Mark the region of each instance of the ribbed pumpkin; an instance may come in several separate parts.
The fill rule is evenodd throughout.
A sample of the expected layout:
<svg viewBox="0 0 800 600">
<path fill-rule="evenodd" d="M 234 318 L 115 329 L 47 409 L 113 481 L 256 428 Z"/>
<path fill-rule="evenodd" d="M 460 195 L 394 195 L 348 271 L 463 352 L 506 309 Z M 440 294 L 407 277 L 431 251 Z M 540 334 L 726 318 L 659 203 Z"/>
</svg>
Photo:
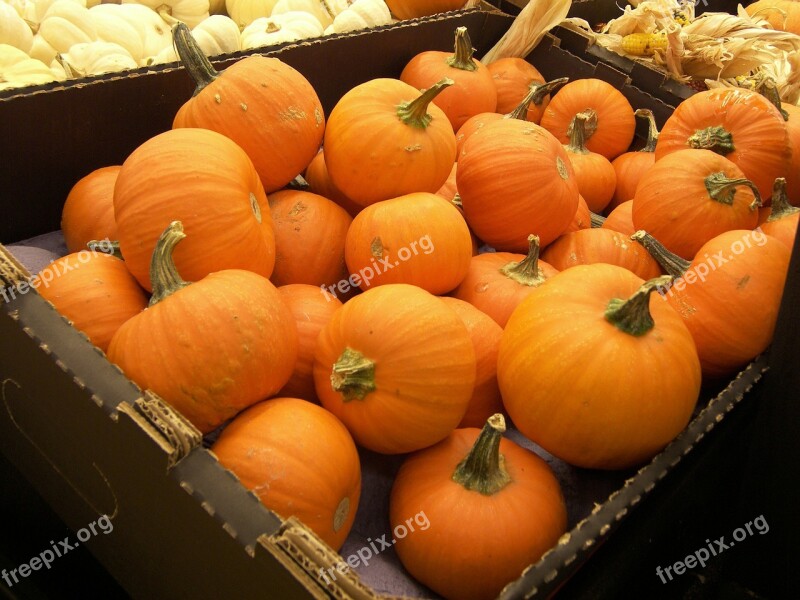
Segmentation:
<svg viewBox="0 0 800 600">
<path fill-rule="evenodd" d="M 663 296 L 682 317 L 694 339 L 704 375 L 708 377 L 727 377 L 767 348 L 772 339 L 789 262 L 790 250 L 778 240 L 758 230 L 732 230 L 715 237 L 702 246 L 693 261 L 686 261 L 670 253 L 651 236 L 639 232 L 633 237 L 643 243 L 669 273 L 676 278 L 673 285 L 662 288 Z"/>
<path fill-rule="evenodd" d="M 496 112 L 503 114 L 508 114 L 518 107 L 532 90 L 539 89 L 536 97 L 527 107 L 525 119 L 538 125 L 542 115 L 550 100 L 550 94 L 568 80 L 562 79 L 548 83 L 538 70 L 530 63 L 523 58 L 515 57 L 505 57 L 496 60 L 487 65 L 497 91 L 497 105 Z"/>
<path fill-rule="evenodd" d="M 450 297 L 441 297 L 442 301 L 457 313 L 463 322 L 471 336 L 476 358 L 476 382 L 468 408 L 458 427 L 481 427 L 491 415 L 504 411 L 496 376 L 497 362 L 497 355 L 502 334 L 502 328 L 490 317 L 466 301 Z"/>
<path fill-rule="evenodd" d="M 516 306 L 538 287 L 558 272 L 554 267 L 539 259 L 539 241 L 537 236 L 531 235 L 529 239 L 529 249 L 527 255 L 500 252 L 480 254 L 472 258 L 468 272 L 462 282 L 450 295 L 468 302 L 489 316 L 501 327 L 505 327 L 507 321 Z"/>
<path fill-rule="evenodd" d="M 302 283 L 318 286 L 331 286 L 348 277 L 344 256 L 345 237 L 352 221 L 350 215 L 341 207 L 331 200 L 313 193 L 300 190 L 283 190 L 269 195 L 269 206 L 275 232 L 276 253 L 275 266 L 270 279 L 277 286 L 295 283 Z"/>
<path fill-rule="evenodd" d="M 417 287 L 404 284 L 388 284 L 371 289 L 351 299 L 336 312 L 320 334 L 315 355 L 314 376 L 317 394 L 322 404 L 344 423 L 359 445 L 377 452 L 391 454 L 411 452 L 431 445 L 445 438 L 458 424 L 466 412 L 474 387 L 476 376 L 476 359 L 470 334 L 457 314 L 438 298 Z"/>
<path fill-rule="evenodd" d="M 700 366 L 693 339 L 679 314 L 660 298 L 650 298 L 653 291 L 670 280 L 667 276 L 645 282 L 629 271 L 612 264 L 579 265 L 558 274 L 519 305 L 504 329 L 498 360 L 498 380 L 507 412 L 520 431 L 550 453 L 575 466 L 597 469 L 622 469 L 636 466 L 652 458 L 688 424 L 700 390 Z"/>
<path fill-rule="evenodd" d="M 467 224 L 453 204 L 435 194 L 420 192 L 372 204 L 361 211 L 354 219 L 347 233 L 345 244 L 346 263 L 355 285 L 365 290 L 375 286 L 396 283 L 404 283 L 418 286 L 434 294 L 447 293 L 460 284 L 468 270 L 472 253 L 472 242 Z"/>
<path fill-rule="evenodd" d="M 632 235 L 636 230 L 633 224 L 632 215 L 633 201 L 629 200 L 620 204 L 609 213 L 601 227 L 607 229 L 621 233 L 627 236 Z"/>
<path fill-rule="evenodd" d="M 228 424 L 211 448 L 221 464 L 235 474 L 245 487 L 253 491 L 265 506 L 284 518 L 296 516 L 335 550 L 341 548 L 352 527 L 359 504 L 361 484 L 361 469 L 357 449 L 346 428 L 331 413 L 316 405 L 296 398 L 282 397 L 258 403 L 245 411 Z"/>
<path fill-rule="evenodd" d="M 464 211 L 468 223 L 479 239 L 499 250 L 522 252 L 527 250 L 529 233 L 536 232 L 542 246 L 549 244 L 568 228 L 578 207 L 578 185 L 564 148 L 553 136 L 540 126 L 515 119 L 504 119 L 487 123 L 478 135 L 474 135 L 467 139 L 459 156 L 456 180 Z"/>
<path fill-rule="evenodd" d="M 775 237 L 785 244 L 791 251 L 794 247 L 794 242 L 800 221 L 800 208 L 790 205 L 786 191 L 786 179 L 778 178 L 775 183 L 772 197 L 771 206 L 767 208 L 768 214 L 765 221 L 760 226 L 763 233 Z"/>
<path fill-rule="evenodd" d="M 144 142 L 125 160 L 118 176 L 114 192 L 114 207 L 121 252 L 129 269 L 143 287 L 151 291 L 149 275 L 150 263 L 156 241 L 172 220 L 181 220 L 189 238 L 176 250 L 174 259 L 182 276 L 190 281 L 198 281 L 211 272 L 227 269 L 246 269 L 269 278 L 273 270 L 275 257 L 274 232 L 266 196 L 259 177 L 246 153 L 227 137 L 210 130 L 189 128 L 166 131 Z"/>
<path fill-rule="evenodd" d="M 363 207 L 357 204 L 351 200 L 334 185 L 330 178 L 324 158 L 324 152 L 321 148 L 309 164 L 304 173 L 304 177 L 309 186 L 309 191 L 318 194 L 335 202 L 347 211 L 351 216 L 355 216 Z"/>
<path fill-rule="evenodd" d="M 220 73 L 216 72 L 184 24 L 180 23 L 173 30 L 174 42 L 183 64 L 197 85 L 196 93 L 180 109 L 174 119 L 173 127 L 201 127 L 219 132 L 234 140 L 251 158 L 267 192 L 280 189 L 305 169 L 321 145 L 325 128 L 325 115 L 319 99 L 313 87 L 301 73 L 277 58 L 253 55 L 241 59 Z"/>
<path fill-rule="evenodd" d="M 718 88 L 696 93 L 681 102 L 662 128 L 655 151 L 657 163 L 669 154 L 689 148 L 711 150 L 723 156 L 737 165 L 744 175 L 755 184 L 763 198 L 769 198 L 775 178 L 787 175 L 790 166 L 791 149 L 787 127 L 778 109 L 767 99 L 757 92 L 739 88 Z"/>
<path fill-rule="evenodd" d="M 108 350 L 109 360 L 122 368 L 126 375 L 143 389 L 151 389 L 184 415 L 204 434 L 211 431 L 243 409 L 276 393 L 289 380 L 297 355 L 297 329 L 291 313 L 274 286 L 264 277 L 253 272 L 235 269 L 217 271 L 194 283 L 183 281 L 172 260 L 173 249 L 185 236 L 180 222 L 172 222 L 156 244 L 151 271 L 154 291 L 149 308 L 124 323 L 113 337 Z"/>
<path fill-rule="evenodd" d="M 495 111 L 497 106 L 497 92 L 491 75 L 486 66 L 473 57 L 474 50 L 466 26 L 456 27 L 454 53 L 431 50 L 416 54 L 406 65 L 399 76 L 401 80 L 418 89 L 425 90 L 444 78 L 452 79 L 454 83 L 445 89 L 433 99 L 433 103 L 445 112 L 455 132 L 465 121 L 476 114 Z"/>
<path fill-rule="evenodd" d="M 457 429 L 443 442 L 409 456 L 401 467 L 393 485 L 390 500 L 390 523 L 394 531 L 414 515 L 423 513 L 431 525 L 426 530 L 418 529 L 397 540 L 396 549 L 401 562 L 412 576 L 445 598 L 453 600 L 485 600 L 497 597 L 504 586 L 517 578 L 528 565 L 533 564 L 556 543 L 566 529 L 567 511 L 558 481 L 546 463 L 533 453 L 502 437 L 505 427 L 503 416 L 498 414 L 491 417 L 481 431 L 476 428 Z"/>
<path fill-rule="evenodd" d="M 416 88 L 396 79 L 381 78 L 368 81 L 351 89 L 340 98 L 331 112 L 324 134 L 325 161 L 331 180 L 338 189 L 353 201 L 363 206 L 379 201 L 415 192 L 436 192 L 447 179 L 456 157 L 455 135 L 446 114 L 431 101 L 453 81 L 446 79 L 428 88 L 422 95 Z"/>
<path fill-rule="evenodd" d="M 113 202 L 114 187 L 121 165 L 114 165 L 96 169 L 82 178 L 71 188 L 62 210 L 61 227 L 67 249 L 74 253 L 86 248 L 88 242 L 95 240 L 117 240 L 117 233 Z"/>
<path fill-rule="evenodd" d="M 627 152 L 616 157 L 612 162 L 616 177 L 616 184 L 614 194 L 611 201 L 606 207 L 605 212 L 609 215 L 619 204 L 633 199 L 636 189 L 641 178 L 644 174 L 655 162 L 655 148 L 658 138 L 658 131 L 654 116 L 650 109 L 637 109 L 634 114 L 638 117 L 648 119 L 648 136 L 644 145 L 640 150 Z"/>
<path fill-rule="evenodd" d="M 569 140 L 565 148 L 577 180 L 579 191 L 592 212 L 601 213 L 610 201 L 613 196 L 616 185 L 616 173 L 610 161 L 603 155 L 589 150 L 586 146 L 587 136 L 589 129 L 596 127 L 596 120 L 597 116 L 594 110 L 588 109 L 577 114 L 570 124 L 568 131 Z"/>
<path fill-rule="evenodd" d="M 759 205 L 761 198 L 756 187 L 732 161 L 710 150 L 686 149 L 669 154 L 660 159 L 643 175 L 633 199 L 632 216 L 634 228 L 647 230 L 671 251 L 686 259 L 693 258 L 701 246 L 716 235 L 732 229 L 751 229 L 757 226 Z"/>
<path fill-rule="evenodd" d="M 279 287 L 278 291 L 295 319 L 298 336 L 298 351 L 292 375 L 277 395 L 294 397 L 317 402 L 313 373 L 314 356 L 318 335 L 342 303 L 333 293 L 327 293 L 316 286 L 301 284 L 291 284 Z"/>
<path fill-rule="evenodd" d="M 38 284 L 36 288 L 40 295 L 52 303 L 60 313 L 69 319 L 75 328 L 85 333 L 92 343 L 105 352 L 113 336 L 122 324 L 146 308 L 148 303 L 148 296 L 132 276 L 120 259 L 110 255 L 84 250 L 66 256 L 51 264 L 37 275 Z"/>
</svg>

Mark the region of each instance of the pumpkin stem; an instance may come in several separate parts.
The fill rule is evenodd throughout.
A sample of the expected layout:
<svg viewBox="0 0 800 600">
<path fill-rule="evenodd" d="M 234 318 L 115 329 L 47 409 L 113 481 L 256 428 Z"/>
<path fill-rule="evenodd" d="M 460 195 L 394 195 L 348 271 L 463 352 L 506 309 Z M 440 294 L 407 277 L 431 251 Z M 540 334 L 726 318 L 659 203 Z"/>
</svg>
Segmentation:
<svg viewBox="0 0 800 600">
<path fill-rule="evenodd" d="M 569 141 L 566 147 L 567 151 L 576 154 L 587 154 L 590 152 L 586 147 L 586 142 L 593 134 L 596 130 L 597 126 L 597 113 L 592 109 L 587 109 L 576 114 L 573 118 L 568 128 L 567 133 Z"/>
<path fill-rule="evenodd" d="M 697 149 L 708 149 L 724 156 L 735 150 L 732 134 L 721 126 L 712 126 L 704 129 L 695 131 L 687 140 L 689 147 Z"/>
<path fill-rule="evenodd" d="M 681 278 L 689 268 L 691 263 L 666 249 L 663 245 L 650 234 L 640 229 L 632 235 L 631 239 L 640 243 L 664 270 L 671 276 L 676 279 Z"/>
<path fill-rule="evenodd" d="M 786 187 L 786 178 L 780 177 L 775 180 L 773 186 L 773 190 L 771 198 L 771 210 L 766 222 L 773 222 L 796 213 L 800 212 L 800 208 L 793 206 L 789 203 Z"/>
<path fill-rule="evenodd" d="M 183 231 L 183 224 L 179 221 L 172 221 L 161 235 L 156 243 L 151 260 L 150 275 L 153 293 L 148 306 L 152 306 L 181 289 L 191 284 L 180 277 L 173 259 L 174 249 L 179 242 L 187 236 Z"/>
<path fill-rule="evenodd" d="M 726 205 L 732 205 L 735 197 L 735 187 L 739 185 L 744 185 L 750 188 L 754 195 L 754 200 L 749 207 L 751 211 L 755 210 L 762 205 L 760 194 L 755 185 L 749 180 L 745 178 L 728 178 L 724 172 L 716 172 L 707 176 L 704 181 L 708 193 L 711 199 Z"/>
<path fill-rule="evenodd" d="M 657 289 L 669 286 L 673 279 L 669 274 L 646 281 L 629 299 L 625 300 L 614 298 L 610 300 L 604 314 L 606 320 L 625 333 L 638 337 L 644 335 L 654 327 L 654 322 L 649 307 L 650 294 Z"/>
<path fill-rule="evenodd" d="M 788 121 L 790 115 L 782 107 L 782 103 L 778 89 L 775 81 L 771 76 L 761 75 L 755 83 L 755 90 L 771 102 L 776 107 L 783 117 L 784 121 Z"/>
<path fill-rule="evenodd" d="M 460 26 L 455 31 L 455 39 L 454 54 L 446 59 L 446 63 L 451 67 L 462 70 L 469 71 L 477 71 L 477 65 L 473 59 L 474 50 L 466 27 Z"/>
<path fill-rule="evenodd" d="M 527 120 L 527 113 L 530 105 L 533 104 L 540 107 L 545 98 L 570 80 L 566 77 L 562 77 L 545 83 L 541 83 L 534 82 L 530 84 L 528 92 L 521 102 L 512 112 L 505 115 L 504 118 L 511 118 L 521 120 Z"/>
<path fill-rule="evenodd" d="M 591 227 L 594 228 L 601 228 L 606 221 L 606 217 L 603 216 L 590 211 Z"/>
<path fill-rule="evenodd" d="M 444 78 L 426 90 L 417 98 L 411 101 L 403 102 L 397 106 L 396 112 L 401 121 L 407 125 L 425 129 L 433 118 L 427 112 L 428 106 L 439 93 L 447 87 L 454 84 L 453 80 L 448 78 Z"/>
<path fill-rule="evenodd" d="M 647 119 L 648 123 L 648 136 L 644 147 L 639 151 L 644 152 L 654 152 L 658 140 L 659 134 L 653 112 L 649 109 L 637 109 L 634 114 L 638 117 Z"/>
<path fill-rule="evenodd" d="M 499 269 L 501 273 L 520 284 L 533 287 L 542 284 L 545 280 L 538 266 L 538 262 L 540 251 L 540 240 L 538 236 L 532 234 L 528 236 L 529 246 L 529 251 L 526 257 L 519 262 L 511 261 Z"/>
<path fill-rule="evenodd" d="M 499 451 L 500 442 L 506 429 L 505 420 L 502 414 L 496 413 L 487 420 L 473 446 L 467 455 L 457 466 L 452 476 L 452 480 L 469 490 L 478 492 L 484 495 L 492 496 L 513 481 L 504 466 L 504 458 Z"/>
<path fill-rule="evenodd" d="M 181 21 L 176 18 L 172 16 L 172 7 L 166 4 L 160 4 L 154 11 L 168 24 L 172 27 L 181 22 Z"/>
<path fill-rule="evenodd" d="M 98 252 L 110 255 L 120 259 L 123 259 L 120 249 L 120 244 L 118 240 L 92 240 L 87 243 L 87 248 L 94 252 Z"/>
<path fill-rule="evenodd" d="M 368 394 L 376 389 L 375 378 L 375 363 L 357 351 L 347 347 L 334 364 L 330 378 L 332 389 L 343 394 L 345 402 L 356 399 L 363 400 Z"/>
<path fill-rule="evenodd" d="M 172 29 L 173 43 L 182 63 L 196 84 L 196 88 L 193 94 L 195 96 L 216 79 L 219 75 L 193 37 L 189 28 L 185 23 L 178 21 Z"/>
<path fill-rule="evenodd" d="M 463 202 L 461 196 L 456 191 L 456 193 L 452 199 L 451 202 L 453 205 L 459 208 L 463 208 Z"/>
</svg>

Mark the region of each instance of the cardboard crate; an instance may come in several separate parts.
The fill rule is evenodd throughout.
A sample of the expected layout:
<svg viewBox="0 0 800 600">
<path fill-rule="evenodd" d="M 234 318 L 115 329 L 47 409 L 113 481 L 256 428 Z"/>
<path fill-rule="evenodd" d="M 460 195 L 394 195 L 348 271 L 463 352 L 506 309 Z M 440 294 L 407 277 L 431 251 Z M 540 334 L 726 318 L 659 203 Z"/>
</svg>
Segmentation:
<svg viewBox="0 0 800 600">
<path fill-rule="evenodd" d="M 291 519 L 285 522 L 263 507 L 203 446 L 199 433 L 159 398 L 136 387 L 34 291 L 18 295 L 0 309 L 0 450 L 31 482 L 66 523 L 75 531 L 104 513 L 113 517 L 114 535 L 94 537 L 88 544 L 94 555 L 133 597 L 217 597 L 322 598 L 372 598 L 378 595 L 353 574 L 327 582 L 319 573 L 342 560 L 301 524 Z M 72 184 L 94 168 L 121 161 L 142 141 L 170 127 L 173 112 L 192 93 L 191 81 L 181 69 L 167 67 L 5 96 L 0 99 L 0 136 L 7 156 L 26 158 L 0 161 L 0 242 L 8 243 L 57 229 L 64 198 Z M 774 382 L 778 406 L 787 409 L 790 391 L 779 384 L 797 352 L 797 335 L 787 338 L 779 327 L 775 342 L 785 348 L 771 372 L 761 378 L 771 359 L 760 356 L 703 409 L 679 438 L 592 511 L 571 518 L 579 521 L 551 552 L 503 591 L 502 598 L 546 597 L 560 589 L 592 589 L 602 582 L 609 591 L 619 576 L 585 576 L 603 565 L 603 549 L 669 526 L 662 516 L 647 509 L 647 498 L 668 493 L 686 479 L 675 479 L 674 472 L 693 461 L 693 448 L 725 450 L 713 444 L 732 420 L 725 416 L 765 380 Z M 318 91 L 327 112 L 348 88 L 374 77 L 397 76 L 406 62 L 420 50 L 451 50 L 454 27 L 466 25 L 479 55 L 487 50 L 510 25 L 510 16 L 472 9 L 350 35 L 286 46 L 273 53 L 305 74 Z M 621 89 L 635 107 L 651 108 L 662 123 L 674 107 L 636 85 L 626 73 L 568 52 L 559 38 L 549 34 L 528 59 L 548 76 L 602 77 Z M 28 276 L 10 252 L 0 246 L 0 276 L 5 287 Z M 800 266 L 796 250 L 787 288 L 795 302 L 800 290 Z M 798 329 L 785 302 L 780 323 Z M 646 522 L 620 537 L 634 515 Z M 628 559 L 644 550 L 640 547 L 627 552 Z M 235 58 L 217 63 L 220 68 Z"/>
</svg>

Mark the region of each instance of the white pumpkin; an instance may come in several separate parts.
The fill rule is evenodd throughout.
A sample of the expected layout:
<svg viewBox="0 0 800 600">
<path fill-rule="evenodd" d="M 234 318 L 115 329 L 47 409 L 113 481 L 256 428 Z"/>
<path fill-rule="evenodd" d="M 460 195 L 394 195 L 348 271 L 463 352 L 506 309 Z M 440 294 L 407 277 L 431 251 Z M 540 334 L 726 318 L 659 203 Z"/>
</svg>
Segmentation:
<svg viewBox="0 0 800 600">
<path fill-rule="evenodd" d="M 150 59 L 167 47 L 172 45 L 171 27 L 154 10 L 139 4 L 120 4 L 116 10 L 140 33 L 142 40 L 142 57 L 139 61 L 141 66 L 147 64 Z M 103 4 L 92 9 L 94 11 L 107 10 L 111 5 Z"/>
<path fill-rule="evenodd" d="M 244 29 L 241 36 L 242 44 L 242 49 L 249 49 L 273 45 L 321 36 L 324 30 L 321 24 L 313 15 L 303 12 L 288 12 L 282 14 L 257 19 Z"/>
<path fill-rule="evenodd" d="M 144 42 L 141 30 L 131 23 L 121 10 L 121 5 L 113 4 L 101 4 L 92 7 L 89 11 L 94 23 L 99 40 L 117 44 L 126 49 L 133 59 L 139 62 L 144 58 Z"/>
<path fill-rule="evenodd" d="M 384 25 L 391 23 L 392 19 L 389 8 L 383 0 L 355 0 L 350 7 L 338 14 L 335 18 L 332 25 L 326 30 L 326 34 L 331 33 L 345 33 L 362 29 Z"/>
<path fill-rule="evenodd" d="M 72 46 L 68 52 L 59 54 L 55 60 L 63 67 L 69 78 L 88 77 L 105 73 L 121 71 L 138 68 L 138 63 L 124 47 L 114 43 L 102 41 L 76 44 Z"/>
<path fill-rule="evenodd" d="M 206 56 L 213 56 L 235 52 L 241 49 L 241 35 L 237 26 L 230 18 L 222 15 L 212 15 L 193 29 L 191 33 Z M 149 64 L 162 64 L 180 61 L 175 51 L 174 46 L 170 45 L 154 56 Z"/>
<path fill-rule="evenodd" d="M 33 34 L 29 26 L 12 6 L 4 2 L 0 1 L 0 44 L 5 44 L 16 47 L 26 53 L 30 51 L 33 41 Z"/>
<path fill-rule="evenodd" d="M 14 6 L 22 17 L 28 21 L 35 34 L 38 29 L 38 25 L 40 24 L 51 5 L 60 0 L 4 0 Z M 68 0 L 78 4 L 83 7 L 87 6 L 86 0 Z"/>
<path fill-rule="evenodd" d="M 228 14 L 235 22 L 241 31 L 257 19 L 270 16 L 273 8 L 278 0 L 226 0 L 226 9 Z"/>
<path fill-rule="evenodd" d="M 47 65 L 38 60 L 30 58 L 25 52 L 13 46 L 6 44 L 0 44 L 0 90 L 4 90 L 14 88 L 47 83 L 55 80 L 56 78 Z"/>
<path fill-rule="evenodd" d="M 284 13 L 300 11 L 309 13 L 316 17 L 323 27 L 327 27 L 331 25 L 335 16 L 347 8 L 351 4 L 346 0 L 279 0 L 272 10 L 271 16 Z"/>
<path fill-rule="evenodd" d="M 209 16 L 209 0 L 122 0 L 122 4 L 134 3 L 143 5 L 150 8 L 159 14 L 163 13 L 168 16 L 183 22 L 192 29 Z M 170 19 L 165 17 L 166 22 L 171 23 Z"/>
<path fill-rule="evenodd" d="M 48 9 L 41 22 L 30 51 L 30 55 L 46 64 L 50 64 L 57 53 L 68 51 L 71 46 L 77 43 L 86 43 L 97 39 L 97 33 L 91 16 L 88 9 L 84 6 L 71 0 L 56 0 Z"/>
</svg>

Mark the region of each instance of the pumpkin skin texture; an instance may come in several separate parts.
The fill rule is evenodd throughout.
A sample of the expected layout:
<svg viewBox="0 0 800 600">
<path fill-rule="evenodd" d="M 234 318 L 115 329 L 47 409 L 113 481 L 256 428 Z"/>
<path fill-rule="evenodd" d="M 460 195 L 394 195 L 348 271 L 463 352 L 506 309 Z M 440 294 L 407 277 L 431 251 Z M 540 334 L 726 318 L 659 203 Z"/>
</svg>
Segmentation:
<svg viewBox="0 0 800 600">
<path fill-rule="evenodd" d="M 313 375 L 314 354 L 319 333 L 342 303 L 339 299 L 323 292 L 319 287 L 303 284 L 292 284 L 279 287 L 278 291 L 294 317 L 298 334 L 298 352 L 292 375 L 277 395 L 299 398 L 318 403 Z"/>
<path fill-rule="evenodd" d="M 800 221 L 800 208 L 790 205 L 786 190 L 786 179 L 779 178 L 775 181 L 772 197 L 771 206 L 766 209 L 767 213 L 763 223 L 759 223 L 762 232 L 779 240 L 792 251 L 794 247 L 795 239 Z"/>
<path fill-rule="evenodd" d="M 59 312 L 70 320 L 75 328 L 85 333 L 94 345 L 106 352 L 112 337 L 123 323 L 145 309 L 148 303 L 148 296 L 131 275 L 121 260 L 110 255 L 84 250 L 57 260 L 37 275 L 39 283 L 36 287 L 40 295 L 53 304 Z"/>
<path fill-rule="evenodd" d="M 346 211 L 331 200 L 310 192 L 295 190 L 283 190 L 269 195 L 269 206 L 275 231 L 276 247 L 275 267 L 270 279 L 277 286 L 295 283 L 302 283 L 316 286 L 333 285 L 348 277 L 344 256 L 344 243 L 352 219 Z"/>
<path fill-rule="evenodd" d="M 188 30 L 178 24 L 173 34 L 182 61 L 198 85 L 197 91 L 176 114 L 172 127 L 197 127 L 214 130 L 234 140 L 250 156 L 267 192 L 278 190 L 291 181 L 306 168 L 320 147 L 325 129 L 325 115 L 320 101 L 313 87 L 300 72 L 276 58 L 254 55 L 243 58 L 220 73 L 216 73 L 195 42 Z"/>
<path fill-rule="evenodd" d="M 376 286 L 395 283 L 404 283 L 418 286 L 433 294 L 446 293 L 456 287 L 466 275 L 472 254 L 472 240 L 466 223 L 454 205 L 435 194 L 427 193 L 415 193 L 384 201 L 368 206 L 357 215 L 347 233 L 345 245 L 345 258 L 354 283 L 365 290 Z"/>
<path fill-rule="evenodd" d="M 528 234 L 535 232 L 544 248 L 568 228 L 578 208 L 578 184 L 564 148 L 551 134 L 538 125 L 514 119 L 504 119 L 486 123 L 479 133 L 466 139 L 459 158 L 456 181 L 467 222 L 478 238 L 500 251 L 525 252 L 528 247 Z M 496 176 L 501 171 L 504 177 Z"/>
<path fill-rule="evenodd" d="M 540 124 L 549 131 L 564 145 L 569 141 L 568 128 L 575 115 L 587 109 L 593 109 L 597 114 L 597 129 L 586 141 L 586 148 L 611 160 L 629 149 L 635 133 L 635 121 L 634 110 L 621 92 L 606 82 L 598 79 L 591 78 L 574 80 L 566 84 L 551 100 L 541 119 Z"/>
<path fill-rule="evenodd" d="M 360 462 L 356 447 L 346 428 L 330 413 L 317 405 L 292 397 L 281 397 L 260 402 L 243 412 L 227 425 L 211 449 L 222 465 L 236 474 L 243 485 L 254 492 L 265 506 L 285 519 L 295 515 L 336 551 L 341 548 L 352 526 L 359 505 L 361 482 Z"/>
<path fill-rule="evenodd" d="M 653 113 L 648 109 L 637 109 L 634 114 L 638 117 L 647 118 L 649 126 L 648 137 L 643 148 L 637 151 L 626 152 L 616 157 L 612 162 L 616 177 L 616 184 L 613 197 L 604 212 L 609 215 L 619 205 L 633 198 L 640 179 L 655 162 L 655 148 L 658 138 L 658 131 Z"/>
<path fill-rule="evenodd" d="M 487 67 L 495 85 L 497 96 L 496 112 L 502 114 L 508 114 L 518 107 L 529 91 L 532 85 L 545 83 L 545 79 L 534 66 L 522 58 L 516 57 L 504 57 L 490 63 Z M 538 103 L 532 102 L 527 108 L 525 120 L 538 124 L 543 113 L 550 101 L 550 95 L 546 94 Z"/>
<path fill-rule="evenodd" d="M 447 84 L 432 86 L 421 95 L 416 88 L 396 79 L 381 78 L 368 81 L 349 90 L 337 103 L 330 114 L 324 136 L 325 160 L 333 184 L 351 200 L 362 206 L 414 192 L 436 192 L 446 180 L 455 161 L 456 144 L 453 129 L 444 112 L 431 101 Z"/>
<path fill-rule="evenodd" d="M 392 14 L 399 20 L 404 20 L 427 16 L 460 9 L 464 6 L 463 0 L 390 0 L 386 3 Z"/>
<path fill-rule="evenodd" d="M 113 337 L 108 350 L 109 360 L 121 367 L 127 376 L 143 389 L 151 389 L 180 412 L 203 433 L 208 433 L 243 409 L 276 393 L 289 379 L 297 356 L 298 338 L 294 318 L 274 286 L 265 277 L 249 271 L 235 269 L 221 270 L 187 286 L 176 272 L 169 253 L 183 235 L 179 225 L 172 223 L 165 232 L 156 250 L 163 259 L 154 258 L 154 294 L 149 308 L 124 323 Z"/>
<path fill-rule="evenodd" d="M 363 208 L 351 200 L 334 185 L 330 178 L 324 158 L 324 151 L 321 149 L 308 165 L 304 174 L 304 177 L 309 185 L 309 191 L 310 191 L 333 201 L 343 208 L 353 217 Z"/>
<path fill-rule="evenodd" d="M 619 232 L 624 235 L 629 236 L 635 233 L 636 229 L 633 224 L 632 217 L 633 201 L 629 200 L 620 204 L 609 213 L 601 228 Z"/>
<path fill-rule="evenodd" d="M 555 456 L 575 466 L 599 469 L 622 469 L 638 465 L 653 457 L 688 424 L 700 390 L 700 366 L 692 337 L 677 312 L 645 290 L 644 281 L 627 270 L 612 264 L 579 265 L 558 274 L 519 305 L 505 327 L 498 359 L 498 380 L 506 409 L 520 432 Z M 638 335 L 623 331 L 604 316 L 614 298 L 624 302 L 617 312 Z M 648 281 L 651 288 L 670 280 L 666 277 Z M 647 309 L 652 317 L 652 328 L 645 327 Z"/>
<path fill-rule="evenodd" d="M 789 116 L 786 125 L 789 135 L 792 148 L 792 152 L 790 166 L 788 171 L 785 175 L 787 182 L 787 191 L 790 202 L 795 206 L 800 205 L 800 107 L 787 103 L 783 103 L 782 108 Z M 795 8 L 798 18 L 798 29 L 800 29 L 800 12 Z"/>
<path fill-rule="evenodd" d="M 517 578 L 527 566 L 534 563 L 555 544 L 566 529 L 567 517 L 563 497 L 557 480 L 544 461 L 531 452 L 500 436 L 504 428 L 501 415 L 494 415 L 483 430 L 472 428 L 458 429 L 437 445 L 420 451 L 407 458 L 397 474 L 390 497 L 390 521 L 393 529 L 405 523 L 408 516 L 423 513 L 431 525 L 426 529 L 417 529 L 397 541 L 396 548 L 399 558 L 411 575 L 445 598 L 456 600 L 486 600 L 497 597 L 504 586 Z M 458 548 L 458 559 L 454 560 L 454 548 Z M 454 476 L 468 485 L 453 480 Z"/>
<path fill-rule="evenodd" d="M 228 269 L 250 270 L 267 278 L 272 274 L 275 258 L 274 232 L 266 195 L 252 163 L 243 150 L 223 135 L 206 129 L 174 129 L 144 141 L 123 163 L 114 189 L 114 207 L 121 252 L 130 271 L 145 289 L 152 290 L 149 275 L 151 258 L 157 238 L 174 219 L 182 221 L 188 239 L 176 249 L 174 259 L 181 275 L 189 281 L 197 281 L 212 272 Z"/>
<path fill-rule="evenodd" d="M 757 226 L 759 203 L 749 186 L 754 184 L 744 178 L 744 174 L 732 161 L 709 150 L 687 149 L 672 153 L 658 160 L 640 180 L 632 206 L 632 217 L 634 228 L 648 231 L 671 251 L 686 259 L 692 259 L 703 244 L 724 231 L 735 229 L 751 229 Z M 742 181 L 737 185 L 728 185 L 731 180 Z"/>
<path fill-rule="evenodd" d="M 371 289 L 351 299 L 336 312 L 320 334 L 315 354 L 314 375 L 317 394 L 322 404 L 343 422 L 359 445 L 379 453 L 392 454 L 411 452 L 436 443 L 448 435 L 463 418 L 473 391 L 476 375 L 476 360 L 471 337 L 458 315 L 438 298 L 419 288 L 404 284 L 388 284 Z"/>
<path fill-rule="evenodd" d="M 453 310 L 462 320 L 472 338 L 476 359 L 476 378 L 475 387 L 466 413 L 459 424 L 458 428 L 482 426 L 491 415 L 504 411 L 496 376 L 497 358 L 502 329 L 493 319 L 466 301 L 450 297 L 441 297 L 442 301 Z"/>
<path fill-rule="evenodd" d="M 586 202 L 580 194 L 579 199 L 578 208 L 571 224 L 564 233 L 568 233 L 584 229 L 588 229 L 592 226 L 591 219 L 591 212 Z"/>
<path fill-rule="evenodd" d="M 640 245 L 630 240 L 628 236 L 610 229 L 592 228 L 565 234 L 543 251 L 542 258 L 556 269 L 562 271 L 580 265 L 600 263 L 612 264 L 625 268 L 643 279 L 651 279 L 662 274 L 660 266 Z"/>
<path fill-rule="evenodd" d="M 800 35 L 800 8 L 793 1 L 781 0 L 758 0 L 750 4 L 745 9 L 748 15 L 753 16 L 757 13 L 759 17 L 763 18 L 768 20 L 772 28 L 780 31 L 788 31 Z"/>
<path fill-rule="evenodd" d="M 117 234 L 113 202 L 114 187 L 121 164 L 98 168 L 82 178 L 71 188 L 62 210 L 61 227 L 67 248 L 72 253 L 86 249 L 88 242 L 95 240 L 117 240 Z"/>
<path fill-rule="evenodd" d="M 718 153 L 737 165 L 744 175 L 755 184 L 763 198 L 769 198 L 775 177 L 786 176 L 790 168 L 791 149 L 787 127 L 780 113 L 772 103 L 759 93 L 741 88 L 719 88 L 700 92 L 681 102 L 662 128 L 655 151 L 657 163 L 669 154 L 689 148 L 710 150 Z"/>
<path fill-rule="evenodd" d="M 616 185 L 616 173 L 610 161 L 601 154 L 589 151 L 586 146 L 586 132 L 597 117 L 592 109 L 577 114 L 569 126 L 569 142 L 564 146 L 573 168 L 578 184 L 579 191 L 591 211 L 599 214 L 604 210 L 613 196 Z"/>
</svg>

